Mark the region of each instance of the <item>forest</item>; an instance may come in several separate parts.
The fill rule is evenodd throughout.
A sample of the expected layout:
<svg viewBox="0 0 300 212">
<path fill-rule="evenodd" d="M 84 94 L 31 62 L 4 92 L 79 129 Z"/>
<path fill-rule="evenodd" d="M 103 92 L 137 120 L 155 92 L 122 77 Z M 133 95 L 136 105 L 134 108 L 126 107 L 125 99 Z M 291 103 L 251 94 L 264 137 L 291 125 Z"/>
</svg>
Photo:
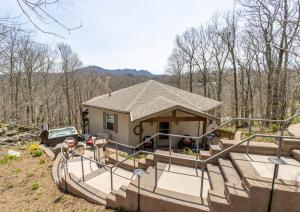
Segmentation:
<svg viewBox="0 0 300 212">
<path fill-rule="evenodd" d="M 224 102 L 222 109 L 219 114 L 220 118 L 237 117 L 261 117 L 275 119 L 282 119 L 296 112 L 298 106 L 300 90 L 300 63 L 299 52 L 300 36 L 299 32 L 300 16 L 300 0 L 236 0 L 234 9 L 224 12 L 216 12 L 208 21 L 188 29 L 174 38 L 174 47 L 167 61 L 165 75 L 157 75 L 153 79 L 211 98 Z M 53 127 L 73 125 L 81 129 L 81 104 L 92 97 L 116 90 L 150 79 L 150 77 L 116 76 L 83 71 L 84 61 L 80 61 L 80 52 L 74 52 L 66 40 L 55 45 L 51 45 L 36 41 L 33 33 L 10 21 L 5 17 L 0 19 L 0 120 L 13 120 L 28 125 L 39 126 L 46 121 Z"/>
</svg>

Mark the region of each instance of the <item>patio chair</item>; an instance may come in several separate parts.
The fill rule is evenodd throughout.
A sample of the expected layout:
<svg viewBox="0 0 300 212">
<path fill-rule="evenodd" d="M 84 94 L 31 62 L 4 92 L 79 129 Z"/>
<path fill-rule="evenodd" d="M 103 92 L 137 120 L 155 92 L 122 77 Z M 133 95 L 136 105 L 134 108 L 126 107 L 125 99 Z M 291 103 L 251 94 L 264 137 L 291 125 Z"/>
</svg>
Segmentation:
<svg viewBox="0 0 300 212">
<path fill-rule="evenodd" d="M 180 141 L 179 139 L 178 145 L 178 149 L 182 149 L 187 147 L 188 148 L 192 149 L 195 145 L 195 140 L 191 138 L 187 137 L 183 137 Z M 183 135 L 186 136 L 191 136 L 189 135 Z"/>
<path fill-rule="evenodd" d="M 154 141 L 152 137 L 150 140 L 149 140 L 143 144 L 143 148 L 144 150 L 147 149 L 151 149 L 153 152 L 154 146 Z M 144 136 L 143 141 L 143 142 L 151 137 L 152 136 Z"/>
</svg>

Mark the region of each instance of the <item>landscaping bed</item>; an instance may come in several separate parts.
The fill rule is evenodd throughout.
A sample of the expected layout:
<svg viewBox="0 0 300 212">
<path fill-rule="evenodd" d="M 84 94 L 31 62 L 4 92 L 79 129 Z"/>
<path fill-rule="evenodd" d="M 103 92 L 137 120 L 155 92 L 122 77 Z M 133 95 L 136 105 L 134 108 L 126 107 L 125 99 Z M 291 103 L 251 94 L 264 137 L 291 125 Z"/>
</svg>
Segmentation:
<svg viewBox="0 0 300 212">
<path fill-rule="evenodd" d="M 53 161 L 44 154 L 40 154 L 39 150 L 37 150 L 35 146 L 28 147 L 28 145 L 22 145 L 24 146 L 4 147 L 0 147 L 0 205 L 1 211 L 105 211 L 104 206 L 95 205 L 88 202 L 83 199 L 62 192 L 53 181 L 51 174 L 51 169 Z M 8 152 L 8 150 L 14 150 L 19 152 L 22 154 L 19 158 L 12 156 L 5 156 L 4 154 Z"/>
</svg>

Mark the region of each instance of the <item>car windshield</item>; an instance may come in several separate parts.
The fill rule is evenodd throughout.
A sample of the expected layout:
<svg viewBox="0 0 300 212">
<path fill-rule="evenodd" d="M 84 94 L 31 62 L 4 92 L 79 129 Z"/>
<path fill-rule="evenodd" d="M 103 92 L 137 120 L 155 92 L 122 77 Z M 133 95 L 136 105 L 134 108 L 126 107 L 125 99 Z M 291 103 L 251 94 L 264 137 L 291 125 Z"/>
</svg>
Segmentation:
<svg viewBox="0 0 300 212">
<path fill-rule="evenodd" d="M 49 139 L 59 137 L 72 135 L 77 134 L 77 130 L 73 127 L 67 127 L 69 128 L 54 129 L 49 131 L 49 135 L 48 137 Z"/>
</svg>

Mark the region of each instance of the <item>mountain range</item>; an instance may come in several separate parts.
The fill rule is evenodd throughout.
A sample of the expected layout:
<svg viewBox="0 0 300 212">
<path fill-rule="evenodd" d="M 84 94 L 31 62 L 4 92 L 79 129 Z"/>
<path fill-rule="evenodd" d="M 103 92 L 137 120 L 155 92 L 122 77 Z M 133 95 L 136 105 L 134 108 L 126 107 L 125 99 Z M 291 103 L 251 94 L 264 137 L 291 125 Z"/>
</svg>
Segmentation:
<svg viewBox="0 0 300 212">
<path fill-rule="evenodd" d="M 146 70 L 127 69 L 107 69 L 97 66 L 86 66 L 88 67 L 81 68 L 80 71 L 89 72 L 93 72 L 98 73 L 111 75 L 118 76 L 132 76 L 149 77 L 154 77 L 155 75 L 150 72 Z"/>
</svg>

